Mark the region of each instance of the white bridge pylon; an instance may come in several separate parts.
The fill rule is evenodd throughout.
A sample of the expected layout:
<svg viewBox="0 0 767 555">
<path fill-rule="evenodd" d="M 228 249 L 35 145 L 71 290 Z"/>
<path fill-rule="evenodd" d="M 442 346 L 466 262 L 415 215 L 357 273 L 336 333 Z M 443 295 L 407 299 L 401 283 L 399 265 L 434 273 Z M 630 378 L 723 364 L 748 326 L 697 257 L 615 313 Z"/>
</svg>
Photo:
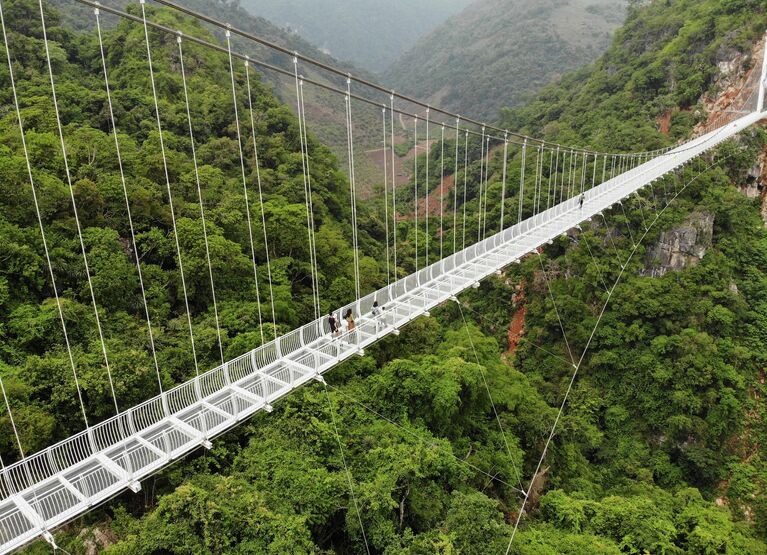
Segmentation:
<svg viewBox="0 0 767 555">
<path fill-rule="evenodd" d="M 332 337 L 325 318 L 318 319 L 93 427 L 5 468 L 0 481 L 0 552 L 6 553 L 42 536 L 52 541 L 49 531 L 127 489 L 140 490 L 140 480 L 203 445 L 210 448 L 210 441 L 260 410 L 271 411 L 272 403 L 309 381 L 322 379 L 324 373 L 383 337 L 396 332 L 404 325 L 576 226 L 761 120 L 767 114 L 755 112 L 687 143 L 585 192 L 585 201 L 581 209 L 578 195 L 381 289 L 341 309 L 341 314 L 350 309 L 359 316 L 356 329 L 339 337 Z M 373 317 L 370 312 L 374 300 L 387 307 L 379 317 Z"/>
</svg>

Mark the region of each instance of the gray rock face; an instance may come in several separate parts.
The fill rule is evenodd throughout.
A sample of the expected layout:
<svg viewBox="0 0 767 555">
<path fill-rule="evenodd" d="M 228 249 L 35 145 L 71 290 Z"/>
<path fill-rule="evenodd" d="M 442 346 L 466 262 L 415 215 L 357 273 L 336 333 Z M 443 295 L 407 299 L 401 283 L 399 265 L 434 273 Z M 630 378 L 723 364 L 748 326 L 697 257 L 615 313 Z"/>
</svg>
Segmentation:
<svg viewBox="0 0 767 555">
<path fill-rule="evenodd" d="M 713 213 L 703 212 L 693 212 L 682 225 L 662 233 L 657 243 L 648 251 L 646 269 L 642 274 L 654 276 L 661 276 L 670 271 L 679 271 L 700 261 L 712 244 L 714 217 Z"/>
</svg>

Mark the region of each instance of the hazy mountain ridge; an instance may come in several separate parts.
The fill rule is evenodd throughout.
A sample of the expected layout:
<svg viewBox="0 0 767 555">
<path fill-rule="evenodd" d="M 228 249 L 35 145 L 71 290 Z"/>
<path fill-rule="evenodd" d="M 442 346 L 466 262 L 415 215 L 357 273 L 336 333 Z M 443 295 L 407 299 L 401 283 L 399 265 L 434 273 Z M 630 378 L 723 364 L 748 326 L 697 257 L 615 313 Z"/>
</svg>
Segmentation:
<svg viewBox="0 0 767 555">
<path fill-rule="evenodd" d="M 371 71 L 382 71 L 420 38 L 449 17 L 468 5 L 473 0 L 390 0 L 384 4 L 374 0 L 357 0 L 353 2 L 333 0 L 244 0 L 243 4 L 251 13 L 265 17 L 281 27 L 286 27 L 306 38 L 334 57 L 352 62 Z"/>
<path fill-rule="evenodd" d="M 383 79 L 404 92 L 425 98 L 440 106 L 476 117 L 493 119 L 501 107 L 518 105 L 541 88 L 564 73 L 595 60 L 610 44 L 612 33 L 622 22 L 627 2 L 622 0 L 479 0 L 424 37 L 410 50 L 386 70 Z"/>
</svg>

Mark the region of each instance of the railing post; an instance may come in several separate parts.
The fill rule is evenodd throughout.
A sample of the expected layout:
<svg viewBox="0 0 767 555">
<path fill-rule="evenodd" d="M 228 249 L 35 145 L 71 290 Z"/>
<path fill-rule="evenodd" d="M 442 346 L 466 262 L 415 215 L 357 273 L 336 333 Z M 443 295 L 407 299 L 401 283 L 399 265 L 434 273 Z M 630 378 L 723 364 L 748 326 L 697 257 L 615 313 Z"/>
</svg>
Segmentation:
<svg viewBox="0 0 767 555">
<path fill-rule="evenodd" d="M 232 381 L 229 372 L 229 362 L 225 362 L 223 366 L 223 374 L 226 386 L 232 386 Z M 232 393 L 232 401 L 233 407 L 235 414 L 236 419 L 239 420 L 239 405 L 237 401 L 237 395 L 234 393 Z M 256 367 L 255 360 L 255 349 L 251 351 L 250 355 L 254 368 Z"/>
</svg>

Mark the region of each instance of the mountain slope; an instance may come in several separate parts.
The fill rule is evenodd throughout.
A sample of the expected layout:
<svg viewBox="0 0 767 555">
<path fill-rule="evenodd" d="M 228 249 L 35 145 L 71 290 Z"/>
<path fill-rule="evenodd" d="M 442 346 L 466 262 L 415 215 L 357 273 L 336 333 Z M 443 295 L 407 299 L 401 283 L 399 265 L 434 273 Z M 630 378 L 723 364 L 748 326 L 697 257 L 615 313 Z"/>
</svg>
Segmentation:
<svg viewBox="0 0 767 555">
<path fill-rule="evenodd" d="M 352 2 L 341 0 L 243 0 L 243 6 L 256 15 L 263 16 L 279 25 L 288 27 L 337 58 L 350 61 L 370 71 L 381 71 L 414 44 L 420 37 L 469 4 L 471 0 L 390 0 L 384 3 L 377 0 L 356 0 Z"/>
<path fill-rule="evenodd" d="M 176 4 L 224 22 L 230 23 L 238 28 L 281 46 L 315 59 L 357 73 L 359 72 L 353 65 L 340 62 L 301 36 L 282 29 L 265 18 L 254 15 L 242 7 L 239 0 L 177 0 Z M 62 21 L 68 26 L 80 30 L 92 30 L 94 25 L 92 8 L 66 0 L 51 0 L 51 4 L 60 8 Z M 260 58 L 269 60 L 279 66 L 292 69 L 289 56 L 275 56 L 274 53 L 252 43 L 248 43 L 249 48 L 258 49 L 250 52 L 260 54 Z M 128 0 L 117 0 L 109 4 L 124 10 L 135 3 Z M 103 17 L 107 28 L 117 23 L 117 19 L 106 13 Z M 210 27 L 216 36 L 223 37 L 223 31 Z M 233 39 L 236 44 L 244 44 L 235 35 Z"/>
<path fill-rule="evenodd" d="M 609 46 L 612 32 L 623 20 L 626 0 L 479 0 L 431 32 L 385 71 L 384 78 L 399 90 L 429 100 L 433 103 L 473 117 L 495 119 L 501 106 L 514 106 L 565 72 L 591 62 Z"/>
</svg>

